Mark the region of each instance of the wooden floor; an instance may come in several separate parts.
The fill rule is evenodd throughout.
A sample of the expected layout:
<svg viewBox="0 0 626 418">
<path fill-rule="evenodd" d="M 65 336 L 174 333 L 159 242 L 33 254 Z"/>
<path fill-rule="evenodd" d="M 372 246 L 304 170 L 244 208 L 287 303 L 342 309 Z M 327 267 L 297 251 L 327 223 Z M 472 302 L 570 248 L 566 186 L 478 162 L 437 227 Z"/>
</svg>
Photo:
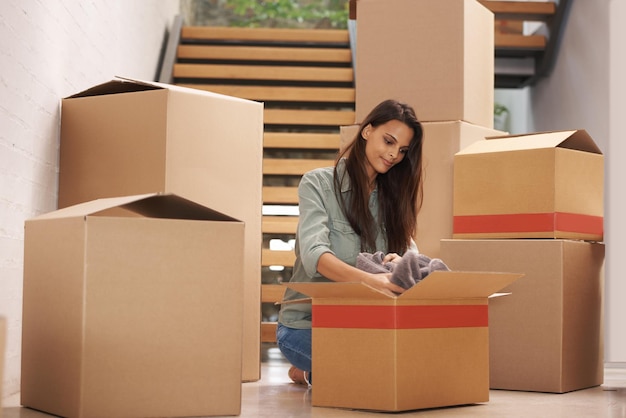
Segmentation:
<svg viewBox="0 0 626 418">
<path fill-rule="evenodd" d="M 311 388 L 291 383 L 287 376 L 289 365 L 274 344 L 263 344 L 262 379 L 257 382 L 244 383 L 242 393 L 242 410 L 241 417 L 268 418 L 284 417 L 303 418 L 313 417 L 324 418 L 364 417 L 369 418 L 375 416 L 390 417 L 461 417 L 465 418 L 482 417 L 515 418 L 519 417 L 578 418 L 626 418 L 626 387 L 617 386 L 612 388 L 602 386 L 563 394 L 551 394 L 494 390 L 490 392 L 490 399 L 488 403 L 457 407 L 442 408 L 394 414 L 357 411 L 329 408 L 311 407 Z M 3 405 L 2 418 L 44 418 L 50 415 L 19 406 L 19 394 L 4 400 Z"/>
</svg>

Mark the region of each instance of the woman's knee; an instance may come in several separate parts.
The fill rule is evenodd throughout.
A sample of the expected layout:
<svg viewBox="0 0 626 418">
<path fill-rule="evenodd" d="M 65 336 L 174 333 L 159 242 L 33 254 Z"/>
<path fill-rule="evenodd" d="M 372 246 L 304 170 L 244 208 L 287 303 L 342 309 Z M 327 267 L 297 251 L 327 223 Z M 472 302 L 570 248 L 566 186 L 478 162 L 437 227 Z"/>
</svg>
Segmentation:
<svg viewBox="0 0 626 418">
<path fill-rule="evenodd" d="M 306 330 L 298 329 L 292 329 L 279 324 L 277 331 L 277 343 L 280 350 L 290 363 L 302 370 L 309 371 L 311 370 L 311 333 L 310 329 Z"/>
</svg>

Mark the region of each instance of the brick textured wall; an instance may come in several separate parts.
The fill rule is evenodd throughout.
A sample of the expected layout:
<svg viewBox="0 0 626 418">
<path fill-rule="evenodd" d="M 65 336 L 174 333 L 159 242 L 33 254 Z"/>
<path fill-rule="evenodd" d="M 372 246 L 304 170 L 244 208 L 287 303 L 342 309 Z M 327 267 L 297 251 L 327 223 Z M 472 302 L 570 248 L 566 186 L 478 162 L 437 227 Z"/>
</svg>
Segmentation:
<svg viewBox="0 0 626 418">
<path fill-rule="evenodd" d="M 179 0 L 131 0 L 117 1 L 95 0 L 3 0 L 0 4 L 0 315 L 7 319 L 7 341 L 5 349 L 2 398 L 19 391 L 20 371 L 23 252 L 23 227 L 25 219 L 56 209 L 58 166 L 60 99 L 112 78 L 117 75 L 148 80 L 155 78 L 164 38 L 179 8 Z"/>
</svg>

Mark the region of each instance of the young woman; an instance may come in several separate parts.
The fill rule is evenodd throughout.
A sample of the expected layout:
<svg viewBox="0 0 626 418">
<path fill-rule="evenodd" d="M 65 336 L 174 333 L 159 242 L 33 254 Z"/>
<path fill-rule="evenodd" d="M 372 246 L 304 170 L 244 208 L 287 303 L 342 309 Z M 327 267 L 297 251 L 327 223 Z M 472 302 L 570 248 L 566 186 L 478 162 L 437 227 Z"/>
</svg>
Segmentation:
<svg viewBox="0 0 626 418">
<path fill-rule="evenodd" d="M 402 293 L 404 289 L 390 282 L 390 273 L 373 274 L 355 268 L 358 253 L 382 251 L 386 254 L 384 261 L 398 261 L 408 249 L 416 249 L 413 237 L 416 227 L 417 213 L 421 204 L 422 143 L 423 137 L 422 127 L 411 106 L 394 100 L 386 100 L 375 107 L 363 121 L 353 142 L 339 154 L 335 166 L 313 170 L 303 175 L 299 187 L 299 217 L 295 250 L 296 257 L 291 282 L 360 281 L 389 294 Z M 280 350 L 293 366 L 288 372 L 295 383 L 309 384 L 311 380 L 311 304 L 288 303 L 282 305 L 278 321 L 277 340 Z M 289 289 L 285 293 L 285 301 L 307 297 Z"/>
</svg>

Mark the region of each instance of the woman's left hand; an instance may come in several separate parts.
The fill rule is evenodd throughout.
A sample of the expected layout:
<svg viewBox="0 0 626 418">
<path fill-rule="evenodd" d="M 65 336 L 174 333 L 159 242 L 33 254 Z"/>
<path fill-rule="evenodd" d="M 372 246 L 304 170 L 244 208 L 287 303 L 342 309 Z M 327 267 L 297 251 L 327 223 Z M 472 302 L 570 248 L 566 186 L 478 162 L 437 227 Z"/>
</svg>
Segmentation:
<svg viewBox="0 0 626 418">
<path fill-rule="evenodd" d="M 391 262 L 396 263 L 400 263 L 402 257 L 396 253 L 389 253 L 385 255 L 382 261 L 383 261 L 383 263 Z"/>
</svg>

